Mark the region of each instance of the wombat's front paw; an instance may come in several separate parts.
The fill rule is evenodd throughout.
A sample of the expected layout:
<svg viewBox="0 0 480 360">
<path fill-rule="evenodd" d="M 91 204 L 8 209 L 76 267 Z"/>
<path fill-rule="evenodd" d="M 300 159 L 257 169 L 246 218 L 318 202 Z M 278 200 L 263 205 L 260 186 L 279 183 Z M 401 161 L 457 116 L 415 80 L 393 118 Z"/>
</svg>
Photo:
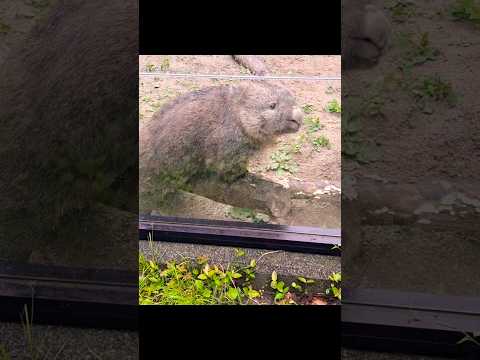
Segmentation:
<svg viewBox="0 0 480 360">
<path fill-rule="evenodd" d="M 269 207 L 270 212 L 273 217 L 278 218 L 283 218 L 287 216 L 290 212 L 292 207 L 291 200 L 292 199 L 287 199 L 275 198 L 270 202 Z"/>
</svg>

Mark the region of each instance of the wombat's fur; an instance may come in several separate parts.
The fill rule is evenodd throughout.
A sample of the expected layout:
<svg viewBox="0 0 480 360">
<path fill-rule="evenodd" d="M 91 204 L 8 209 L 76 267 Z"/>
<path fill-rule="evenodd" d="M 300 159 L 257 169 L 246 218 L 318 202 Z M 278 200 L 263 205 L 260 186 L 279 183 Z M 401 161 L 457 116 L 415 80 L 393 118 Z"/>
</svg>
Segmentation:
<svg viewBox="0 0 480 360">
<path fill-rule="evenodd" d="M 51 244 L 57 238 L 67 247 L 72 245 L 75 235 L 84 236 L 77 228 L 83 231 L 92 224 L 102 222 L 96 208 L 101 203 L 131 211 L 136 216 L 138 205 L 135 197 L 138 180 L 136 175 L 138 167 L 137 143 L 138 93 L 138 2 L 134 0 L 118 0 L 95 2 L 84 0 L 57 0 L 19 46 L 12 47 L 9 56 L 0 68 L 0 185 L 0 238 L 9 239 L 28 250 L 40 245 L 31 243 L 43 238 Z M 107 227 L 90 233 L 89 246 L 97 246 L 96 253 L 101 253 L 100 244 L 106 241 L 106 237 L 92 238 L 97 235 L 107 233 Z M 110 227 L 112 238 L 127 231 Z M 130 204 L 116 204 L 117 200 L 124 200 L 129 196 L 134 199 Z"/>
<path fill-rule="evenodd" d="M 140 184 L 141 210 L 145 211 L 147 193 L 155 193 L 157 200 L 172 189 L 193 190 L 196 183 L 207 178 L 220 182 L 232 184 L 247 173 L 247 163 L 250 156 L 263 145 L 271 141 L 278 135 L 298 131 L 304 115 L 296 105 L 293 97 L 287 89 L 264 82 L 242 83 L 244 84 L 210 87 L 185 94 L 166 105 L 151 118 L 140 130 Z"/>
<path fill-rule="evenodd" d="M 388 20 L 383 12 L 368 1 L 362 0 L 342 0 L 342 64 L 345 69 L 356 67 L 363 67 L 375 65 L 383 54 L 388 43 L 390 35 L 390 25 Z"/>
</svg>

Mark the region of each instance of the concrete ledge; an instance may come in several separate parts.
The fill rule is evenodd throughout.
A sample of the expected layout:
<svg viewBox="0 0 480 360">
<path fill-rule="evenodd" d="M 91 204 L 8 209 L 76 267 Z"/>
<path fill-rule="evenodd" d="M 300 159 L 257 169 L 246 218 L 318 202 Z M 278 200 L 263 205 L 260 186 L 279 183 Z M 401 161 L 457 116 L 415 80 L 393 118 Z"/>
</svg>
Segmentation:
<svg viewBox="0 0 480 360">
<path fill-rule="evenodd" d="M 242 257 L 236 257 L 234 248 L 221 246 L 200 245 L 179 243 L 139 241 L 139 251 L 149 258 L 154 259 L 158 262 L 162 262 L 173 259 L 180 259 L 183 257 L 196 258 L 200 256 L 206 256 L 211 263 L 221 264 L 225 266 L 233 262 L 248 264 L 252 258 L 257 260 L 257 272 L 260 274 L 270 274 L 275 270 L 279 275 L 287 278 L 301 276 L 317 280 L 327 280 L 331 273 L 341 271 L 341 258 L 337 256 L 329 256 L 313 254 L 309 254 L 281 251 L 274 251 L 255 249 L 243 249 L 246 255 Z"/>
</svg>

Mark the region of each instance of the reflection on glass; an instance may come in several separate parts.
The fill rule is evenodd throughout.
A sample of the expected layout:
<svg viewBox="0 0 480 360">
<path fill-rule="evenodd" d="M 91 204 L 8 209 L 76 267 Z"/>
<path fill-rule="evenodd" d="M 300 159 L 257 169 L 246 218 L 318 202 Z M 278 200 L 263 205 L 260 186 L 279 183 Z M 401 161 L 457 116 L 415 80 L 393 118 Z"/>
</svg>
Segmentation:
<svg viewBox="0 0 480 360">
<path fill-rule="evenodd" d="M 436 7 L 420 2 L 382 6 L 378 1 L 378 8 L 365 7 L 360 15 L 350 20 L 345 11 L 344 37 L 370 39 L 371 46 L 382 27 L 373 25 L 381 12 L 392 28 L 386 50 L 367 68 L 351 62 L 344 68 L 343 83 L 345 97 L 342 102 L 345 109 L 342 120 L 344 239 L 343 265 L 347 287 L 386 289 L 439 294 L 480 296 L 480 274 L 477 270 L 480 259 L 480 250 L 478 217 L 480 206 L 478 187 L 475 183 L 478 178 L 478 161 L 474 160 L 478 151 L 476 136 L 480 130 L 478 118 L 478 81 L 472 82 L 472 74 L 463 70 L 472 66 L 478 49 L 476 42 L 478 34 L 471 20 L 455 17 L 451 2 Z M 364 47 L 352 48 L 361 59 Z M 390 31 L 386 26 L 383 30 L 386 37 Z"/>
</svg>

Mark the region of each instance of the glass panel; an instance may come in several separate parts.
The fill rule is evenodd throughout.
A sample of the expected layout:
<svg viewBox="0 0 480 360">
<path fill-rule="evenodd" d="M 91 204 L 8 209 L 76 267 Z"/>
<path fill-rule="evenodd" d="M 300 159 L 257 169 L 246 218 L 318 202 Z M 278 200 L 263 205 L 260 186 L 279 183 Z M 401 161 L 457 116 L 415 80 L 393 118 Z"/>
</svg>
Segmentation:
<svg viewBox="0 0 480 360">
<path fill-rule="evenodd" d="M 1 53 L 0 122 L 2 126 L 0 139 L 0 261 L 81 267 L 136 269 L 137 259 L 131 255 L 137 252 L 138 230 L 138 160 L 137 115 L 138 27 L 137 2 L 108 4 L 97 6 L 86 1 L 77 3 L 74 9 L 63 2 L 5 2 L 0 7 L 2 18 L 1 30 L 2 42 Z"/>
<path fill-rule="evenodd" d="M 465 2 L 393 2 L 389 4 L 375 0 L 376 8 L 346 1 L 343 13 L 344 66 L 343 79 L 343 154 L 342 163 L 344 199 L 344 260 L 346 287 L 386 289 L 447 295 L 480 296 L 480 273 L 477 268 L 480 262 L 479 221 L 478 161 L 479 107 L 477 100 L 479 85 L 470 69 L 475 66 L 478 50 L 478 30 Z"/>
<path fill-rule="evenodd" d="M 258 56 L 253 66 L 260 66 L 266 74 L 280 76 L 262 80 L 249 79 L 249 72 L 229 55 L 209 56 L 140 56 L 140 212 L 145 213 L 190 218 L 240 221 L 326 228 L 340 228 L 340 115 L 341 108 L 340 56 Z M 166 73 L 191 74 L 183 77 L 170 76 Z M 202 77 L 207 74 L 220 76 Z M 290 76 L 295 79 L 281 79 Z"/>
</svg>

